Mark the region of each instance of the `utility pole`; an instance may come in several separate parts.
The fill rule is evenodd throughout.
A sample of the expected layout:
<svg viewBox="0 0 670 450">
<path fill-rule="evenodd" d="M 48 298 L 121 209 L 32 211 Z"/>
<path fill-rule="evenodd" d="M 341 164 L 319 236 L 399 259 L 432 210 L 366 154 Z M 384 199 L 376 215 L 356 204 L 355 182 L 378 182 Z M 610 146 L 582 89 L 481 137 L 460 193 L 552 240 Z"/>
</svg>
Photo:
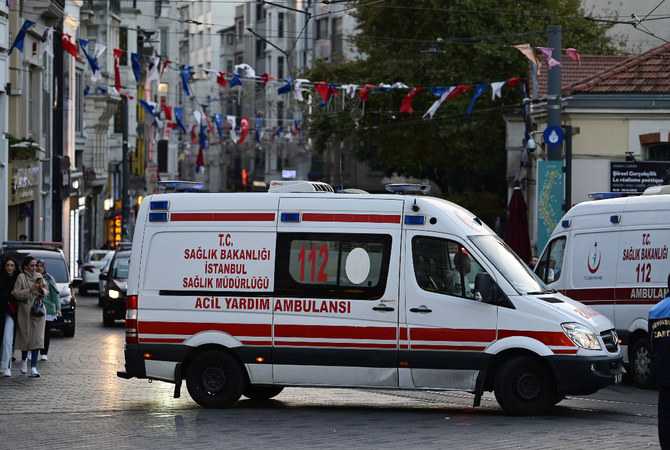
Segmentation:
<svg viewBox="0 0 670 450">
<path fill-rule="evenodd" d="M 547 112 L 547 125 L 561 127 L 561 109 L 562 73 L 560 65 L 557 65 L 548 70 Z M 561 63 L 562 42 L 561 31 L 561 26 L 548 26 L 548 47 L 553 49 L 552 58 Z M 547 157 L 548 161 L 558 161 L 562 160 L 561 150 L 562 146 L 548 146 Z"/>
<path fill-rule="evenodd" d="M 121 240 L 129 242 L 132 238 L 129 234 L 130 199 L 129 194 L 129 176 L 130 178 L 128 139 L 128 101 L 126 97 L 123 97 L 121 106 L 122 110 L 122 233 Z"/>
</svg>

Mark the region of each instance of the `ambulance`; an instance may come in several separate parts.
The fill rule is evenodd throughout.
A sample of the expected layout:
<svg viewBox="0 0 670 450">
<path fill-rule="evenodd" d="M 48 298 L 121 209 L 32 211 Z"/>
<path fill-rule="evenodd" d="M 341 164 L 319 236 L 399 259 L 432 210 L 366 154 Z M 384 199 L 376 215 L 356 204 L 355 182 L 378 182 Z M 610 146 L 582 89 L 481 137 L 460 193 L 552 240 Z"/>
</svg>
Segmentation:
<svg viewBox="0 0 670 450">
<path fill-rule="evenodd" d="M 355 189 L 336 193 L 325 183 L 273 181 L 266 193 L 211 193 L 181 192 L 159 193 L 146 197 L 139 208 L 133 240 L 128 283 L 125 340 L 125 370 L 117 372 L 120 377 L 174 382 L 177 397 L 184 379 L 191 398 L 204 407 L 221 408 L 233 405 L 242 395 L 252 400 L 273 398 L 285 387 L 328 387 L 437 390 L 470 391 L 477 407 L 484 391 L 492 391 L 505 412 L 515 415 L 539 415 L 570 394 L 589 394 L 621 380 L 622 366 L 617 335 L 610 321 L 595 310 L 547 288 L 504 242 L 474 214 L 446 200 L 427 196 L 427 186 L 393 185 L 388 194 L 368 194 Z"/>
<path fill-rule="evenodd" d="M 670 242 L 670 185 L 647 188 L 643 195 L 593 200 L 578 204 L 568 211 L 554 230 L 534 270 L 549 287 L 598 311 L 613 322 L 620 340 L 622 354 L 632 380 L 641 387 L 650 387 L 654 384 L 648 328 L 648 313 L 651 307 L 667 295 L 670 264 L 668 249 Z"/>
</svg>

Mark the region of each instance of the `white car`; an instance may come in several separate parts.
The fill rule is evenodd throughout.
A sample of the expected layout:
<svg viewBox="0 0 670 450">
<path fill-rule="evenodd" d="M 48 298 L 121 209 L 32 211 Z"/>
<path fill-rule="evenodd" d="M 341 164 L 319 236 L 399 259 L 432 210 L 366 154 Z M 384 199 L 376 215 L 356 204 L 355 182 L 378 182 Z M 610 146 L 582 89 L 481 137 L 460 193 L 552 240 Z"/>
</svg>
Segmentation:
<svg viewBox="0 0 670 450">
<path fill-rule="evenodd" d="M 93 250 L 90 250 L 81 266 L 81 284 L 79 288 L 79 293 L 86 296 L 89 289 L 97 289 L 99 282 L 99 275 L 102 269 L 112 257 L 114 253 L 112 250 L 102 250 L 97 249 Z"/>
</svg>

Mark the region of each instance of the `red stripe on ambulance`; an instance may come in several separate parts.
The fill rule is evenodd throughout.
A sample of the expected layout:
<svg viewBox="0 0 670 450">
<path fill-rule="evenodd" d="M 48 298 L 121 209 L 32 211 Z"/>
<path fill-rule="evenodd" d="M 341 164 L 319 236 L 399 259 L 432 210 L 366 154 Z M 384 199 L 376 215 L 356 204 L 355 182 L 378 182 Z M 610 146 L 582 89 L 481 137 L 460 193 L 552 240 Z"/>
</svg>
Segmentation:
<svg viewBox="0 0 670 450">
<path fill-rule="evenodd" d="M 271 324 L 241 324 L 219 323 L 201 323 L 179 322 L 152 322 L 142 321 L 138 323 L 138 332 L 141 334 L 162 335 L 183 335 L 190 336 L 205 331 L 219 331 L 227 333 L 234 336 L 257 337 L 271 338 Z"/>
<path fill-rule="evenodd" d="M 484 342 L 489 343 L 495 340 L 496 336 L 496 331 L 492 329 L 490 330 L 468 329 L 454 329 L 432 328 L 413 328 L 409 330 L 410 341 L 426 341 L 437 342 L 441 341 L 458 342 Z"/>
<path fill-rule="evenodd" d="M 293 338 L 350 339 L 383 340 L 396 340 L 396 327 L 365 327 L 343 326 L 322 326 L 300 325 L 275 325 L 274 332 L 276 338 Z"/>
<path fill-rule="evenodd" d="M 508 337 L 520 336 L 527 337 L 538 340 L 548 346 L 567 347 L 575 347 L 575 344 L 562 332 L 553 332 L 518 330 L 504 330 L 500 329 L 498 333 L 498 338 L 501 339 Z"/>
<path fill-rule="evenodd" d="M 170 213 L 170 221 L 175 222 L 188 222 L 193 221 L 212 222 L 252 222 L 275 221 L 275 213 L 253 213 L 245 212 L 243 213 Z"/>
<path fill-rule="evenodd" d="M 363 214 L 346 214 L 324 213 L 302 213 L 302 222 L 336 222 L 359 223 L 380 223 L 399 224 L 401 221 L 401 215 L 395 215 Z"/>
</svg>

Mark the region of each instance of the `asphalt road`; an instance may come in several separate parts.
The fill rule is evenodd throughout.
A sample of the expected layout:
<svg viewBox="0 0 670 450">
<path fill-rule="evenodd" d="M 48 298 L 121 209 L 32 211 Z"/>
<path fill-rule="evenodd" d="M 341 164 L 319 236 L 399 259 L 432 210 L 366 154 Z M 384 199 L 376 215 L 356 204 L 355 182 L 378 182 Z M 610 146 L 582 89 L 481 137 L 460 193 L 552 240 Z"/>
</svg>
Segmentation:
<svg viewBox="0 0 670 450">
<path fill-rule="evenodd" d="M 602 390 L 594 395 L 569 397 L 541 417 L 511 417 L 504 414 L 491 393 L 484 394 L 481 407 L 472 408 L 472 395 L 460 392 L 394 391 L 340 389 L 288 388 L 273 400 L 258 403 L 243 399 L 228 410 L 209 410 L 201 408 L 191 400 L 184 385 L 181 398 L 173 399 L 173 384 L 119 379 L 115 373 L 123 368 L 123 322 L 112 328 L 103 328 L 101 309 L 97 305 L 97 297 L 79 297 L 77 308 L 77 327 L 75 338 L 53 337 L 48 361 L 39 363 L 40 378 L 33 379 L 19 373 L 17 364 L 10 378 L 0 378 L 0 448 L 190 448 L 403 448 L 513 449 L 617 449 L 658 448 L 657 430 L 656 391 L 639 389 L 627 383 Z"/>
</svg>

